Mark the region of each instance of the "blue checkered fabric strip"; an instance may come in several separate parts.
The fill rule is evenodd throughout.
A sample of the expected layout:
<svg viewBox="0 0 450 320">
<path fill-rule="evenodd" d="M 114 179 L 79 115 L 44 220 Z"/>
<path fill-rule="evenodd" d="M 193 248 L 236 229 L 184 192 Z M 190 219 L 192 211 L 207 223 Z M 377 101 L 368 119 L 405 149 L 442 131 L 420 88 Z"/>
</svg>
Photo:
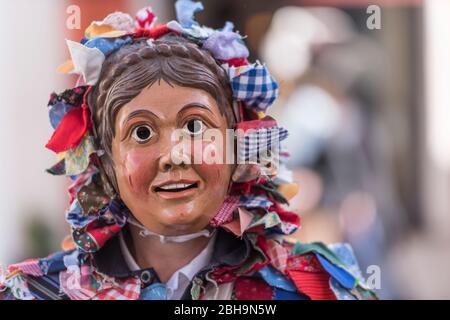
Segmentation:
<svg viewBox="0 0 450 320">
<path fill-rule="evenodd" d="M 230 80 L 234 98 L 243 102 L 247 108 L 251 108 L 257 111 L 265 111 L 274 101 L 278 95 L 278 85 L 277 83 L 270 74 L 264 65 L 256 64 L 244 72 L 236 76 Z"/>
<path fill-rule="evenodd" d="M 272 128 L 264 128 L 253 130 L 248 130 L 244 135 L 239 137 L 238 142 L 238 159 L 240 163 L 247 162 L 260 161 L 260 156 L 268 150 L 272 152 L 272 157 L 278 157 L 277 153 L 280 151 L 280 142 L 288 137 L 288 132 L 285 128 L 279 127 L 274 127 Z"/>
<path fill-rule="evenodd" d="M 250 197 L 246 196 L 241 196 L 239 200 L 239 205 L 240 207 L 249 208 L 268 208 L 272 206 L 273 204 L 270 200 L 263 196 L 254 196 Z"/>
</svg>

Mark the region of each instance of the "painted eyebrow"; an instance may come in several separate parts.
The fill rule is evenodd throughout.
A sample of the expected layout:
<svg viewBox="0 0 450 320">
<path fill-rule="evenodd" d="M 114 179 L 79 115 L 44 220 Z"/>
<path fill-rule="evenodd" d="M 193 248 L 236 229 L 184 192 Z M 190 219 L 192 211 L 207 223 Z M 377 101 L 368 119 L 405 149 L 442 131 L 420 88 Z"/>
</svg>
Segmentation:
<svg viewBox="0 0 450 320">
<path fill-rule="evenodd" d="M 195 102 L 194 103 L 190 103 L 182 107 L 180 111 L 178 112 L 180 113 L 188 109 L 193 108 L 200 108 L 205 110 L 213 114 L 212 110 L 207 106 L 201 103 Z"/>
<path fill-rule="evenodd" d="M 124 125 L 130 120 L 141 115 L 146 114 L 156 118 L 159 119 L 159 117 L 154 113 L 146 109 L 141 109 L 133 111 L 131 113 L 127 115 L 127 116 L 122 123 L 122 127 Z M 180 113 L 188 109 L 193 108 L 200 108 L 205 110 L 213 114 L 212 110 L 207 106 L 201 103 L 193 102 L 195 103 L 190 103 L 182 107 L 182 109 L 178 112 Z"/>
<path fill-rule="evenodd" d="M 156 114 L 146 109 L 138 109 L 140 110 L 131 111 L 133 112 L 129 113 L 122 123 L 122 127 L 124 125 L 130 120 L 141 115 L 149 115 L 156 118 L 159 118 Z"/>
</svg>

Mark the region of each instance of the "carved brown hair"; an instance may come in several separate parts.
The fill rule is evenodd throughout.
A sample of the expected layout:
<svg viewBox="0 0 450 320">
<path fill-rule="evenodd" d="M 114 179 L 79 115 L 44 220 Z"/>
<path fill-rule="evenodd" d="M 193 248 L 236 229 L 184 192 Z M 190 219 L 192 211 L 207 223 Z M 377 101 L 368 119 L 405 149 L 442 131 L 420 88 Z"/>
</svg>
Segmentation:
<svg viewBox="0 0 450 320">
<path fill-rule="evenodd" d="M 178 36 L 169 35 L 157 40 L 150 42 L 145 39 L 138 40 L 131 44 L 125 46 L 108 56 L 103 64 L 99 80 L 89 96 L 89 100 L 94 128 L 100 146 L 105 152 L 101 159 L 103 169 L 115 190 L 118 191 L 114 169 L 111 146 L 115 133 L 115 119 L 121 108 L 139 94 L 144 88 L 149 87 L 158 81 L 163 80 L 170 84 L 204 90 L 212 96 L 217 102 L 221 113 L 226 117 L 229 129 L 233 127 L 235 119 L 232 107 L 232 95 L 230 85 L 226 73 L 208 52 Z"/>
</svg>

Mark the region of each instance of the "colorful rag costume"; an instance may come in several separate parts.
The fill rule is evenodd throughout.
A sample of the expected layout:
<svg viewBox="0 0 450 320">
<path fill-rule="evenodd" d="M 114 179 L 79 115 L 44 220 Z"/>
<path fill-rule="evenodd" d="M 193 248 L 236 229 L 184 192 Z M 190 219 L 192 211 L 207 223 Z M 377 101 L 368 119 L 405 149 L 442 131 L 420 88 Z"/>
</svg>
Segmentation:
<svg viewBox="0 0 450 320">
<path fill-rule="evenodd" d="M 107 182 L 100 168 L 103 151 L 97 147 L 96 136 L 92 126 L 88 97 L 90 90 L 98 81 L 104 57 L 137 39 L 148 38 L 149 43 L 168 33 L 176 33 L 210 53 L 227 72 L 233 94 L 233 107 L 240 115 L 235 129 L 239 129 L 241 138 L 237 158 L 247 162 L 234 171 L 232 189 L 210 224 L 216 230 L 210 262 L 194 274 L 180 299 L 252 299 L 283 300 L 326 299 L 376 299 L 374 293 L 368 289 L 360 272 L 351 248 L 345 244 L 329 246 L 319 243 L 305 244 L 287 241 L 284 237 L 296 231 L 300 225 L 299 216 L 283 207 L 295 188 L 289 181 L 289 173 L 284 165 L 288 154 L 277 144 L 287 137 L 287 131 L 277 126 L 276 121 L 263 114 L 278 96 L 278 86 L 264 65 L 258 62 L 252 64 L 247 61 L 249 53 L 240 35 L 233 31 L 233 25 L 229 22 L 220 31 L 200 26 L 193 18 L 195 12 L 202 9 L 201 3 L 188 0 L 180 0 L 176 2 L 177 20 L 157 26 L 155 16 L 149 7 L 139 11 L 135 18 L 119 12 L 108 15 L 103 21 L 95 21 L 87 29 L 81 42 L 67 41 L 72 59 L 60 67 L 60 71 L 79 74 L 77 86 L 60 94 L 52 94 L 48 105 L 51 124 L 55 130 L 46 147 L 59 154 L 60 161 L 47 171 L 54 175 L 66 175 L 73 181 L 69 187 L 70 203 L 66 216 L 72 230 L 71 239 L 65 241 L 64 250 L 40 259 L 32 259 L 8 266 L 7 275 L 0 281 L 0 299 L 138 299 L 147 300 L 166 299 L 166 288 L 152 268 L 143 269 L 131 268 L 124 255 L 122 237 L 127 236 L 132 214 Z M 275 160 L 281 163 L 276 172 L 269 170 L 265 164 Z M 268 159 L 260 160 L 261 150 L 270 150 Z"/>
</svg>

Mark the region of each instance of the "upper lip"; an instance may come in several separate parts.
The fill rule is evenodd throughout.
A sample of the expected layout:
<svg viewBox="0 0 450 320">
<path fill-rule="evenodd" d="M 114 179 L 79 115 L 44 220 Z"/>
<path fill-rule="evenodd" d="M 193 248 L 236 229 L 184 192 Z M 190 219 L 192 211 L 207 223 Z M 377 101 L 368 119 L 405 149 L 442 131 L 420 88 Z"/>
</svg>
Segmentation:
<svg viewBox="0 0 450 320">
<path fill-rule="evenodd" d="M 152 188 L 154 192 L 157 188 L 159 188 L 174 184 L 189 184 L 189 185 L 197 183 L 198 185 L 198 181 L 192 180 L 183 179 L 181 180 L 169 180 L 154 186 L 153 188 Z"/>
</svg>

